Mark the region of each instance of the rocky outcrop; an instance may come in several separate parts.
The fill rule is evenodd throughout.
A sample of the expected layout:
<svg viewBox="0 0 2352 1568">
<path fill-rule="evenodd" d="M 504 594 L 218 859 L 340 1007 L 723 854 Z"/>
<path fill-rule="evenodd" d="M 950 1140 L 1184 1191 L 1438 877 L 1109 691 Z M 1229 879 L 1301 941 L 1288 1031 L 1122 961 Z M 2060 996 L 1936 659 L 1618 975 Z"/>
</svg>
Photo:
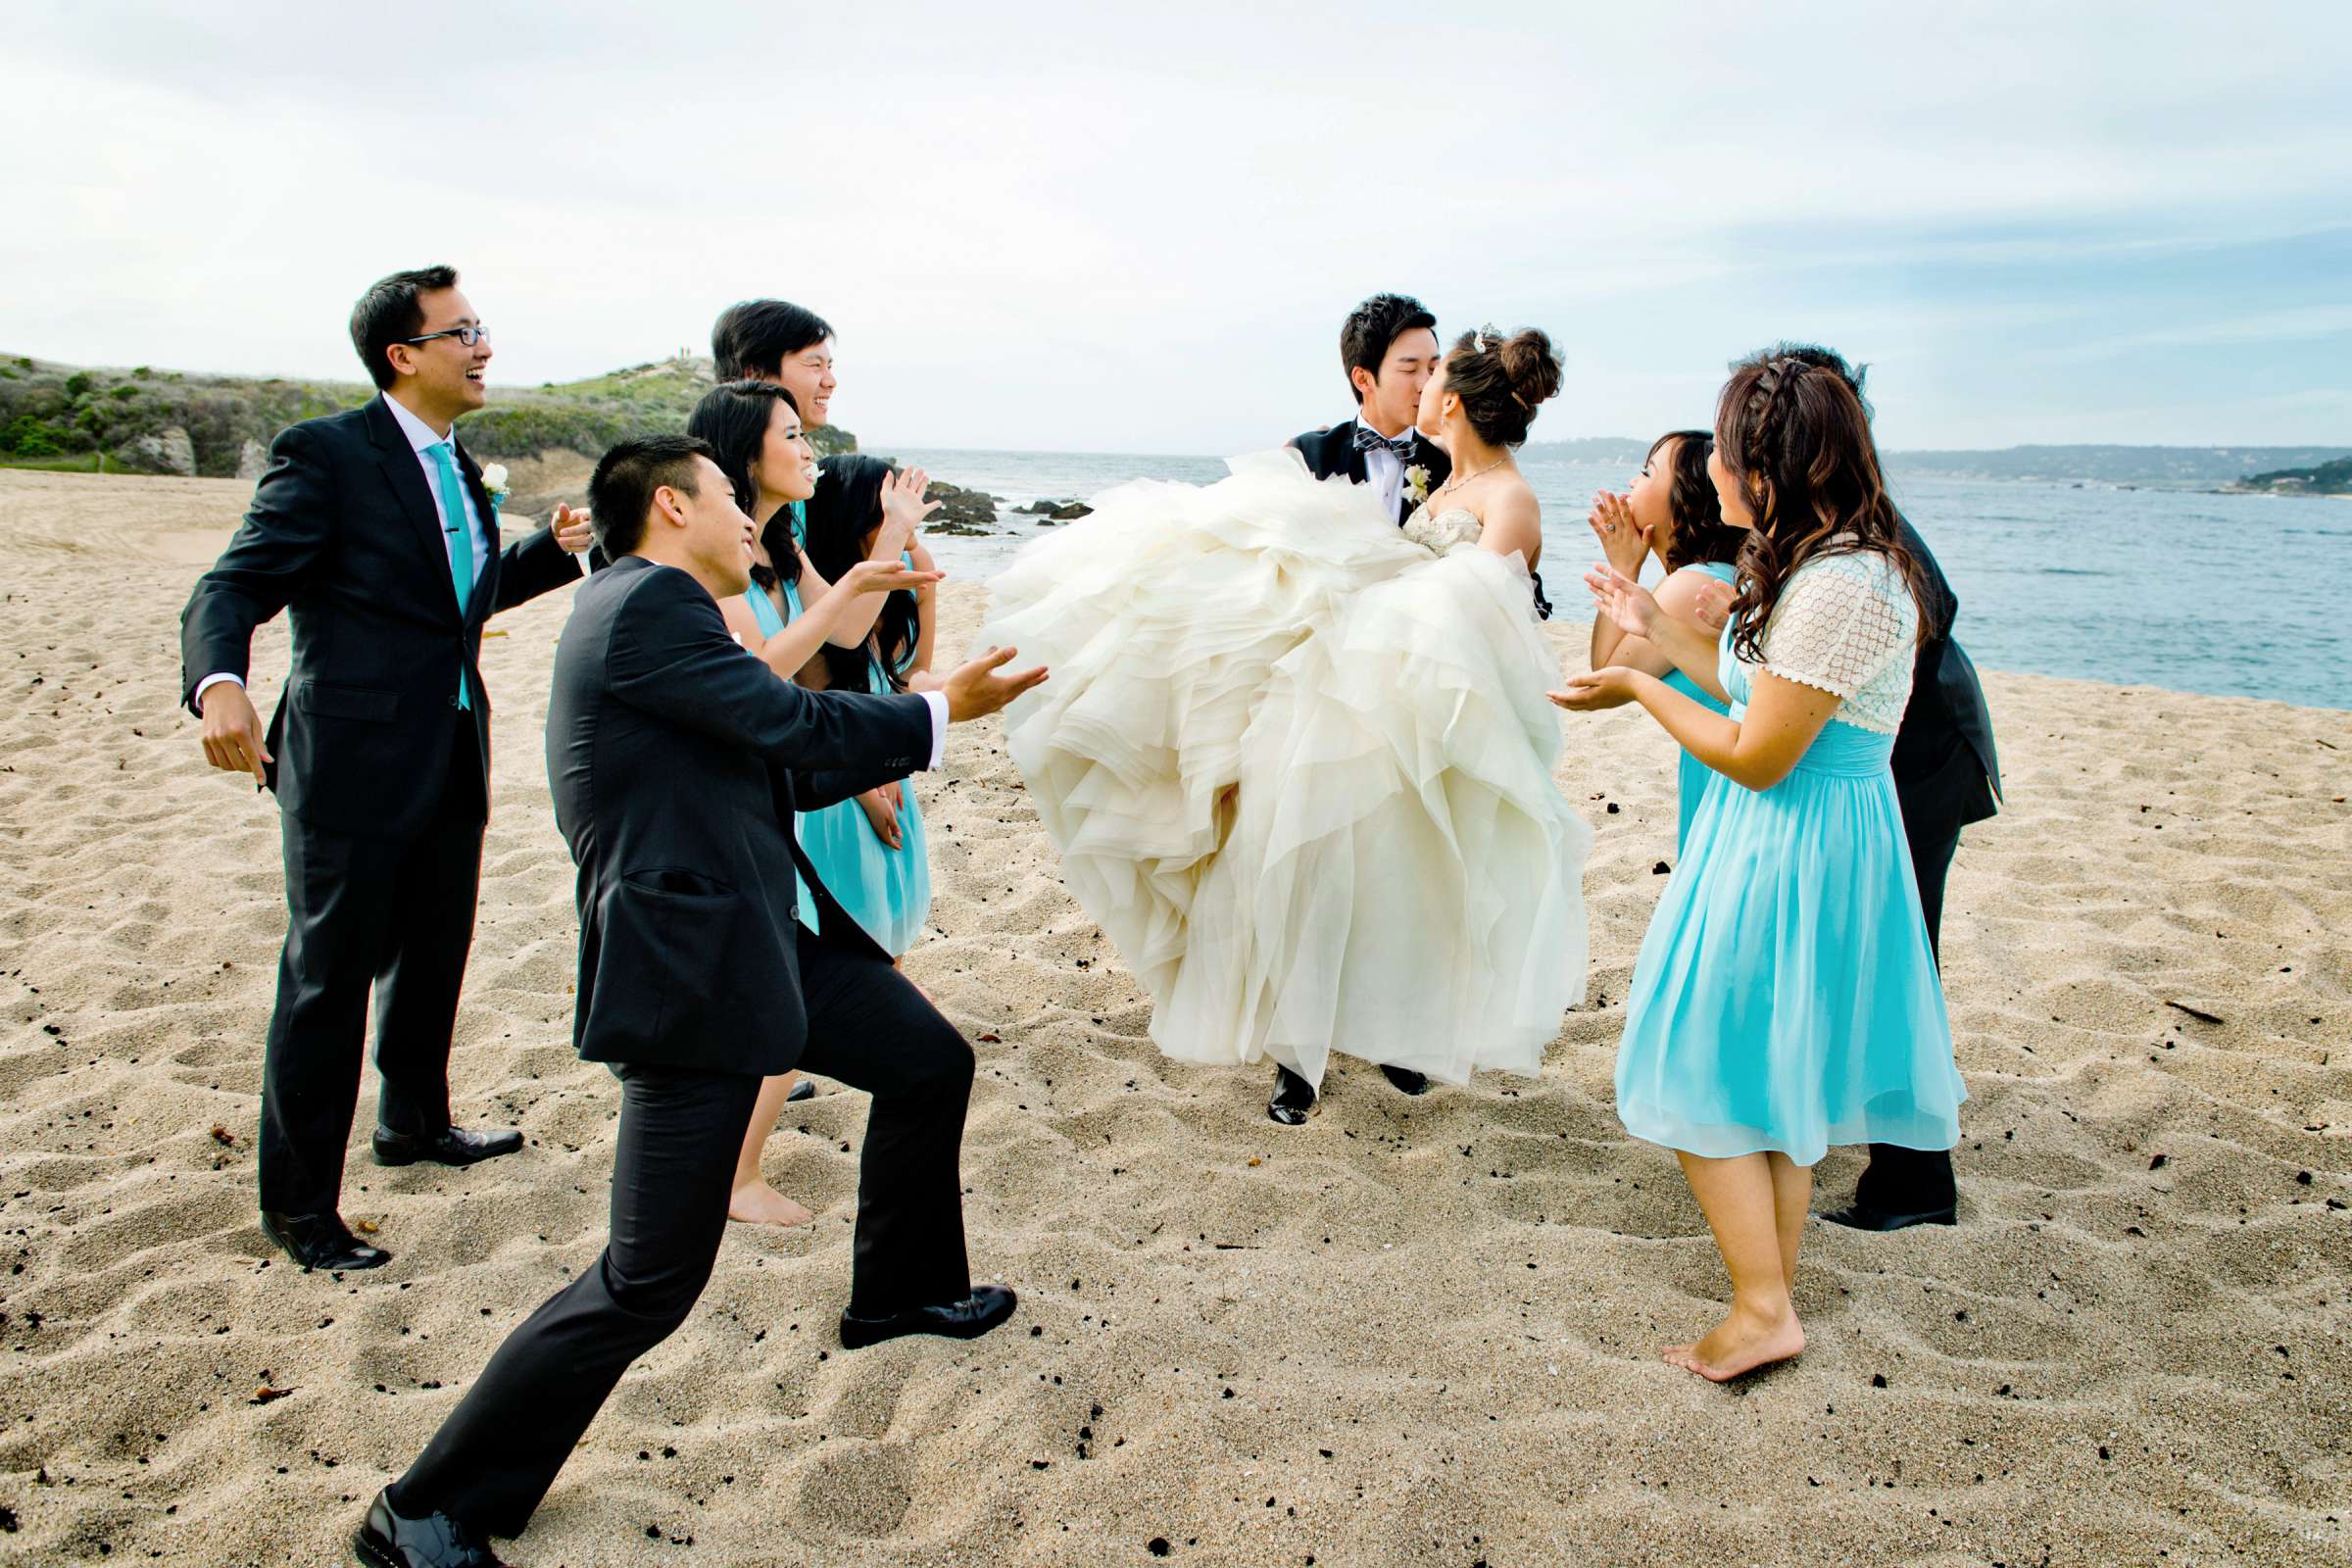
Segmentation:
<svg viewBox="0 0 2352 1568">
<path fill-rule="evenodd" d="M 128 443 L 123 455 L 131 466 L 147 471 L 193 477 L 197 472 L 196 455 L 189 432 L 183 426 L 172 425 L 159 432 L 141 434 Z"/>
<path fill-rule="evenodd" d="M 261 477 L 267 466 L 270 450 L 263 442 L 249 438 L 243 442 L 235 476 L 240 480 L 255 481 Z"/>
<path fill-rule="evenodd" d="M 924 529 L 926 533 L 974 535 L 992 533 L 998 520 L 996 510 L 998 498 L 983 492 L 965 489 L 943 481 L 932 480 L 926 489 L 925 500 L 941 503 L 941 510 Z"/>
<path fill-rule="evenodd" d="M 1064 522 L 1090 515 L 1094 509 L 1080 501 L 1058 501 L 1041 498 L 1027 506 L 1013 509 L 1016 513 L 1034 515 L 1041 519 L 1041 525 L 1045 522 Z"/>
</svg>

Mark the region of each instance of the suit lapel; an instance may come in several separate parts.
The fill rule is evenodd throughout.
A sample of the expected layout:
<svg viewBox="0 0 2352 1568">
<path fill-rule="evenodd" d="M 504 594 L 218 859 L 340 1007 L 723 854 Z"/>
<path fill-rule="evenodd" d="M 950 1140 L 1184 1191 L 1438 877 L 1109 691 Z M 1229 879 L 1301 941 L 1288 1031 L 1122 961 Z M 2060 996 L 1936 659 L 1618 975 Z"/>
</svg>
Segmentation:
<svg viewBox="0 0 2352 1568">
<path fill-rule="evenodd" d="M 1353 483 L 1368 483 L 1368 467 L 1365 454 L 1354 445 L 1355 432 L 1360 420 L 1351 419 L 1333 429 L 1332 438 L 1341 443 L 1341 464 L 1338 470 Z"/>
<path fill-rule="evenodd" d="M 474 581 L 467 603 L 467 619 L 477 621 L 486 619 L 494 599 L 501 555 L 497 514 L 482 483 L 480 466 L 461 443 L 456 443 L 462 474 L 481 523 L 486 543 L 475 563 Z"/>
<path fill-rule="evenodd" d="M 378 451 L 379 465 L 387 484 L 416 528 L 421 546 L 423 562 L 434 570 L 443 590 L 437 598 L 454 619 L 458 611 L 441 522 L 417 457 L 380 396 L 367 408 L 368 422 Z"/>
</svg>

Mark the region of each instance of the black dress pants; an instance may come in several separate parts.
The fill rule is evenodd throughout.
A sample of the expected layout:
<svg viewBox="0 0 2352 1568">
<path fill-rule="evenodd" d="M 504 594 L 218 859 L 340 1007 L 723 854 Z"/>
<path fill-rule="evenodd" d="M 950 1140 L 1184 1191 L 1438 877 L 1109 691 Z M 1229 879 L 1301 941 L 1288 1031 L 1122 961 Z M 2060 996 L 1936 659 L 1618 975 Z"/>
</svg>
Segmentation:
<svg viewBox="0 0 2352 1568">
<path fill-rule="evenodd" d="M 260 1206 L 264 1211 L 300 1214 L 336 1210 L 361 1076 L 369 987 L 376 999 L 376 1060 L 382 1083 L 376 1118 L 392 1132 L 431 1137 L 449 1126 L 447 1070 L 457 1004 L 474 925 L 486 810 L 479 745 L 470 714 L 458 713 L 458 734 L 439 808 L 418 839 L 395 841 L 326 830 L 280 813 L 289 922 L 266 1048 L 259 1159 Z"/>
<path fill-rule="evenodd" d="M 1956 1202 L 1956 1183 L 1949 1150 L 1923 1151 L 1888 1144 L 1871 1144 L 1870 1160 L 1857 1183 L 1855 1201 L 1889 1213 L 1921 1213 L 1949 1208 Z M 1940 920 L 1947 877 L 1959 841 L 1961 825 L 1947 817 L 1937 818 L 1906 802 L 1905 829 L 1920 895 L 1931 951 L 1939 964 Z"/>
<path fill-rule="evenodd" d="M 596 1263 L 540 1307 L 508 1339 L 392 1492 L 393 1504 L 407 1517 L 441 1510 L 489 1535 L 519 1535 L 625 1368 L 683 1324 L 711 1271 L 723 1235 L 736 1159 L 761 1079 L 624 1064 L 608 1246 Z M 959 1146 L 974 1065 L 971 1049 L 921 994 L 879 956 L 802 933 L 799 954 L 809 1030 L 801 1066 L 871 1093 L 855 1239 L 851 1309 L 864 1316 L 959 1298 L 970 1294 L 960 1209 Z"/>
</svg>

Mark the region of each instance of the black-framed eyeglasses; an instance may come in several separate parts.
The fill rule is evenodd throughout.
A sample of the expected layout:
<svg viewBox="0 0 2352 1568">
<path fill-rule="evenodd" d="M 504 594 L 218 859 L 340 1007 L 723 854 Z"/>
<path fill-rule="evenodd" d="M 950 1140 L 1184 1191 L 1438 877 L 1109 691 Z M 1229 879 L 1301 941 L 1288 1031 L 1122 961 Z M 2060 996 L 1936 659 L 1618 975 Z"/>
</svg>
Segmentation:
<svg viewBox="0 0 2352 1568">
<path fill-rule="evenodd" d="M 468 324 L 400 340 L 403 344 L 414 346 L 444 338 L 456 337 L 464 346 L 473 347 L 489 335 L 485 324 Z"/>
</svg>

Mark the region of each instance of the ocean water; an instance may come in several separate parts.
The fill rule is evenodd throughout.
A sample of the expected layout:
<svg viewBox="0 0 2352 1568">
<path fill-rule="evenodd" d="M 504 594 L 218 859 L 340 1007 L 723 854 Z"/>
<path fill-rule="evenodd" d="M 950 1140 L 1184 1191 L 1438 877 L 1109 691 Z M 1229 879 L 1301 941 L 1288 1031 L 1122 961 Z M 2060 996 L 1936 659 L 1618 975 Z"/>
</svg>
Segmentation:
<svg viewBox="0 0 2352 1568">
<path fill-rule="evenodd" d="M 1909 477 L 1890 463 L 1892 496 L 1935 552 L 1960 601 L 1955 635 L 1980 666 L 2352 710 L 2352 501 L 2051 483 Z M 941 565 L 961 579 L 991 575 L 1029 540 L 1053 532 L 1008 510 L 1042 498 L 1083 498 L 1131 478 L 1212 482 L 1226 471 L 1222 458 L 895 449 L 891 453 L 944 480 L 1000 496 L 1000 535 L 928 538 Z M 1530 457 L 1521 466 L 1544 505 L 1545 548 L 1541 569 L 1560 619 L 1591 620 L 1582 572 L 1599 554 L 1585 520 L 1591 498 L 1600 487 L 1622 489 L 1633 475 L 1624 467 Z"/>
</svg>

